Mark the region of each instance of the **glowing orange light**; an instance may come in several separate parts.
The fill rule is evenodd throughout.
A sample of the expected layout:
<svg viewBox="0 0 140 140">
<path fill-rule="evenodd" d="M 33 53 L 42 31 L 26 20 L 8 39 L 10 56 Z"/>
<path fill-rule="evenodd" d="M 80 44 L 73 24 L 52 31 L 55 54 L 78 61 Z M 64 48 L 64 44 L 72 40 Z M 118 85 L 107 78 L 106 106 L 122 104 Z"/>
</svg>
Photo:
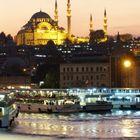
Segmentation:
<svg viewBox="0 0 140 140">
<path fill-rule="evenodd" d="M 131 65 L 131 61 L 129 60 L 125 60 L 124 62 L 124 66 L 127 68 L 129 68 Z"/>
</svg>

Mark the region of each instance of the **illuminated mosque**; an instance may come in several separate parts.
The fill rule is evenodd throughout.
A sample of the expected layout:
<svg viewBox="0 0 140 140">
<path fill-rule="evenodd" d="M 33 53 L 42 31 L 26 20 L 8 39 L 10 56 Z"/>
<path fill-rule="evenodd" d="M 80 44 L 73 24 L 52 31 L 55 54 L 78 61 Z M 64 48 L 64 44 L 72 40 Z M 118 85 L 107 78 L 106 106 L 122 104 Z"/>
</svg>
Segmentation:
<svg viewBox="0 0 140 140">
<path fill-rule="evenodd" d="M 62 26 L 61 28 L 58 24 L 58 11 L 57 0 L 55 2 L 54 19 L 53 19 L 46 13 L 41 11 L 34 14 L 28 22 L 28 23 L 24 25 L 18 33 L 17 32 L 16 41 L 17 45 L 46 45 L 50 39 L 51 40 L 56 44 L 59 45 L 64 44 L 64 43 L 66 40 L 67 39 L 73 42 L 79 43 L 80 42 L 89 42 L 89 38 L 86 38 L 76 37 L 71 34 L 71 5 L 70 0 L 68 0 L 67 5 L 67 32 Z M 104 20 L 104 25 L 105 41 L 107 38 L 107 24 L 106 11 L 105 9 Z M 92 14 L 90 17 L 90 32 L 93 31 L 93 27 Z"/>
</svg>

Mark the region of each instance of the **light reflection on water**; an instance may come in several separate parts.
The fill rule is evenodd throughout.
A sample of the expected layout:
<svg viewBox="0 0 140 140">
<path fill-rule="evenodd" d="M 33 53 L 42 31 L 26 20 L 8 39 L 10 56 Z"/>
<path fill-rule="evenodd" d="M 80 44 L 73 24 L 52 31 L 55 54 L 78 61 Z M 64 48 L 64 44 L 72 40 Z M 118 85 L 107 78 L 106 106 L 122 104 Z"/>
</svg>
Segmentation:
<svg viewBox="0 0 140 140">
<path fill-rule="evenodd" d="M 112 113 L 102 114 L 83 113 L 71 114 L 65 115 L 67 114 L 30 114 L 24 113 L 20 114 L 16 121 L 16 125 L 15 126 L 9 133 L 12 135 L 24 136 L 29 135 L 33 136 L 33 135 L 37 138 L 41 140 L 44 140 L 44 136 L 51 139 L 65 138 L 74 139 L 81 139 L 96 138 L 105 139 L 111 138 L 115 140 L 115 138 L 122 138 L 126 137 L 126 139 L 127 139 L 131 137 L 140 139 L 140 111 L 133 112 L 131 111 L 121 111 L 117 110 L 119 111 L 113 111 Z M 0 134 L 0 140 L 1 138 L 2 134 L 1 136 Z M 4 133 L 3 136 L 5 136 Z"/>
</svg>

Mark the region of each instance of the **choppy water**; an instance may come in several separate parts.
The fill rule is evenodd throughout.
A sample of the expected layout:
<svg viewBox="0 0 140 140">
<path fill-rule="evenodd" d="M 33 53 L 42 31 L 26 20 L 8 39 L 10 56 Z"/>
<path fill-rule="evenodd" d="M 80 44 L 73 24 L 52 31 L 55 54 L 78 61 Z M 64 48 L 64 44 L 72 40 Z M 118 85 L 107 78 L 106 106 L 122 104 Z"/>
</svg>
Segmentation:
<svg viewBox="0 0 140 140">
<path fill-rule="evenodd" d="M 11 129 L 7 131 L 5 130 L 0 130 L 0 139 L 7 140 L 27 140 L 25 139 L 32 140 L 45 140 L 66 139 L 75 140 L 79 139 L 83 140 L 88 139 L 102 139 L 107 140 L 109 139 L 114 140 L 119 139 L 126 140 L 130 139 L 135 140 L 139 140 L 140 138 L 140 111 L 119 111 L 115 110 L 111 112 L 113 113 L 102 114 L 86 113 L 64 114 L 31 114 L 23 113 L 18 115 L 20 116 L 16 119 L 15 126 Z"/>
</svg>

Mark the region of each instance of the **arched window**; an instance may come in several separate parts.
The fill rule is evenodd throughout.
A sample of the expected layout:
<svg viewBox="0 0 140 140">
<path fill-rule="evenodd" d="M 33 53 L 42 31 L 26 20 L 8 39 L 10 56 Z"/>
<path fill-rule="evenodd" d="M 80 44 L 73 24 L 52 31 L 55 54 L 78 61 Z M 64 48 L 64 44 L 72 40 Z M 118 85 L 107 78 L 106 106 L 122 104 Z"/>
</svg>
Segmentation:
<svg viewBox="0 0 140 140">
<path fill-rule="evenodd" d="M 96 72 L 100 71 L 99 70 L 99 67 L 96 67 Z"/>
<path fill-rule="evenodd" d="M 102 72 L 102 67 L 100 67 L 100 72 Z"/>
<path fill-rule="evenodd" d="M 96 80 L 99 80 L 99 75 L 96 75 Z"/>
<path fill-rule="evenodd" d="M 105 80 L 106 79 L 106 75 L 105 74 L 101 74 L 101 80 Z"/>
</svg>

